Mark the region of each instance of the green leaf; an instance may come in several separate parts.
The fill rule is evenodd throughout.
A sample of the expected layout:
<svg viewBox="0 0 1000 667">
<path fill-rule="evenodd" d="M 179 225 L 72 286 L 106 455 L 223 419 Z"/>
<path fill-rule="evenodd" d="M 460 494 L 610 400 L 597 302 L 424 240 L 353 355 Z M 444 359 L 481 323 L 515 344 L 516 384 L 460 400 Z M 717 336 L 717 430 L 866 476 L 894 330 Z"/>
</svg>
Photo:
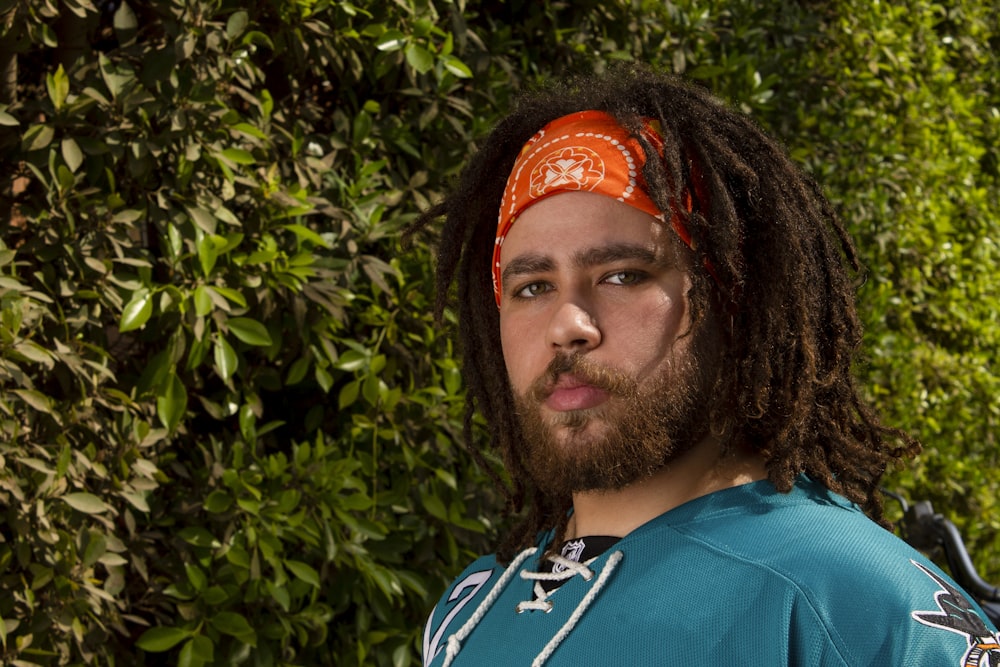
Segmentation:
<svg viewBox="0 0 1000 667">
<path fill-rule="evenodd" d="M 147 392 L 158 393 L 161 385 L 165 382 L 168 375 L 173 370 L 173 366 L 168 355 L 166 350 L 161 350 L 146 360 L 146 364 L 141 377 L 137 385 L 137 389 L 142 393 Z"/>
<path fill-rule="evenodd" d="M 25 133 L 22 139 L 22 146 L 25 151 L 31 151 L 44 149 L 50 145 L 55 135 L 55 131 L 53 127 L 46 125 L 32 125 Z"/>
<path fill-rule="evenodd" d="M 270 581 L 267 581 L 267 590 L 272 599 L 286 612 L 290 610 L 291 606 L 291 597 L 286 587 L 277 585 Z"/>
<path fill-rule="evenodd" d="M 221 286 L 216 286 L 210 289 L 212 289 L 229 301 L 245 309 L 248 306 L 246 298 L 240 292 L 230 288 Z"/>
<path fill-rule="evenodd" d="M 145 496 L 139 493 L 123 492 L 122 497 L 134 507 L 138 510 L 147 513 L 151 511 Z"/>
<path fill-rule="evenodd" d="M 160 389 L 157 399 L 157 413 L 161 423 L 172 433 L 182 418 L 186 410 L 188 397 L 186 389 L 172 368 Z"/>
<path fill-rule="evenodd" d="M 211 492 L 206 498 L 203 504 L 206 511 L 216 514 L 226 512 L 232 505 L 233 500 L 231 496 L 224 491 L 218 489 Z"/>
<path fill-rule="evenodd" d="M 117 223 L 133 223 L 145 216 L 146 212 L 141 209 L 125 209 L 118 212 L 113 216 L 112 220 Z"/>
<path fill-rule="evenodd" d="M 318 572 L 309 565 L 303 562 L 292 560 L 287 560 L 283 563 L 297 578 L 316 588 L 320 588 L 320 580 Z"/>
<path fill-rule="evenodd" d="M 435 470 L 435 475 L 452 489 L 457 491 L 457 481 L 455 475 L 449 471 L 439 468 Z"/>
<path fill-rule="evenodd" d="M 210 638 L 202 635 L 198 635 L 191 638 L 182 648 L 178 656 L 178 667 L 201 667 L 214 661 L 214 644 Z"/>
<path fill-rule="evenodd" d="M 317 246 L 327 248 L 331 247 L 329 243 L 321 236 L 312 230 L 302 225 L 294 224 L 284 225 L 284 228 L 294 233 L 300 242 L 306 240 Z"/>
<path fill-rule="evenodd" d="M 119 331 L 123 333 L 137 329 L 144 325 L 152 315 L 153 305 L 152 295 L 147 289 L 143 288 L 135 292 L 130 300 L 123 310 L 119 325 Z"/>
<path fill-rule="evenodd" d="M 220 335 L 214 339 L 213 350 L 216 369 L 222 379 L 227 380 L 234 374 L 238 366 L 238 357 L 236 352 L 226 339 L 225 337 Z"/>
<path fill-rule="evenodd" d="M 253 442 L 256 438 L 256 416 L 251 405 L 245 404 L 239 408 L 238 420 L 241 434 L 246 442 Z"/>
<path fill-rule="evenodd" d="M 215 538 L 207 529 L 199 526 L 190 526 L 178 531 L 177 535 L 186 542 L 195 546 L 213 548 L 221 545 Z"/>
<path fill-rule="evenodd" d="M 117 554 L 111 552 L 107 552 L 98 560 L 101 564 L 110 567 L 124 566 L 129 564 L 129 561 L 125 558 Z"/>
<path fill-rule="evenodd" d="M 201 594 L 201 597 L 204 602 L 211 606 L 217 606 L 222 604 L 229 600 L 231 596 L 225 589 L 217 585 L 207 587 Z"/>
<path fill-rule="evenodd" d="M 222 238 L 212 234 L 204 234 L 197 245 L 198 257 L 203 273 L 206 277 L 210 276 L 218 257 L 218 247 L 217 240 Z"/>
<path fill-rule="evenodd" d="M 48 368 L 53 367 L 54 361 L 52 353 L 31 340 L 26 340 L 15 345 L 13 349 L 16 353 L 31 361 L 44 365 Z"/>
<path fill-rule="evenodd" d="M 48 396 L 34 389 L 18 389 L 11 392 L 18 396 L 28 405 L 40 412 L 51 414 L 53 406 L 52 399 Z"/>
<path fill-rule="evenodd" d="M 470 78 L 473 74 L 470 68 L 463 62 L 455 56 L 447 55 L 442 57 L 442 62 L 445 68 L 454 75 L 460 78 Z"/>
<path fill-rule="evenodd" d="M 355 350 L 347 350 L 340 356 L 334 366 L 339 369 L 344 371 L 351 372 L 356 371 L 366 366 L 369 360 L 368 356 Z"/>
<path fill-rule="evenodd" d="M 217 227 L 217 218 L 210 212 L 198 206 L 190 206 L 185 208 L 194 224 L 205 233 L 210 235 L 215 234 Z"/>
<path fill-rule="evenodd" d="M 183 640 L 191 636 L 191 632 L 180 628 L 172 627 L 156 627 L 146 630 L 135 643 L 139 648 L 145 651 L 154 653 L 167 651 Z"/>
<path fill-rule="evenodd" d="M 118 43 L 124 45 L 131 41 L 137 32 L 138 26 L 138 21 L 136 15 L 127 2 L 121 2 L 113 17 L 113 25 Z"/>
<path fill-rule="evenodd" d="M 271 336 L 264 325 L 254 319 L 245 317 L 238 317 L 234 318 L 230 318 L 226 323 L 229 329 L 237 338 L 246 343 L 253 346 L 263 347 L 270 346 L 272 342 Z"/>
<path fill-rule="evenodd" d="M 71 172 L 76 172 L 83 162 L 84 158 L 82 151 L 76 141 L 72 138 L 64 138 L 61 143 L 61 151 L 63 158 Z"/>
<path fill-rule="evenodd" d="M 209 619 L 209 623 L 217 630 L 222 633 L 234 636 L 244 641 L 249 637 L 255 637 L 255 633 L 245 617 L 238 613 L 232 612 L 222 611 Z"/>
<path fill-rule="evenodd" d="M 436 495 L 425 495 L 422 499 L 423 506 L 428 513 L 435 517 L 444 521 L 448 521 L 448 516 L 446 507 L 443 501 Z"/>
<path fill-rule="evenodd" d="M 100 514 L 109 511 L 111 508 L 95 495 L 87 492 L 68 493 L 62 496 L 62 500 L 78 511 L 89 514 Z"/>
<path fill-rule="evenodd" d="M 298 358 L 290 367 L 285 379 L 285 384 L 291 386 L 296 384 L 303 380 L 311 364 L 310 358 L 304 356 Z"/>
<path fill-rule="evenodd" d="M 385 31 L 376 42 L 376 46 L 379 50 L 387 52 L 395 51 L 400 49 L 406 44 L 406 38 L 403 33 L 394 29 Z"/>
<path fill-rule="evenodd" d="M 60 451 L 56 466 L 56 475 L 61 478 L 64 476 L 69 468 L 69 465 L 73 454 L 72 449 L 67 443 Z"/>
<path fill-rule="evenodd" d="M 329 392 L 333 385 L 333 376 L 324 368 L 316 366 L 314 372 L 314 376 L 324 393 Z"/>
<path fill-rule="evenodd" d="M 421 74 L 425 74 L 433 68 L 434 64 L 434 57 L 426 48 L 414 43 L 410 43 L 406 48 L 405 54 L 408 64 Z"/>
<path fill-rule="evenodd" d="M 236 164 L 248 165 L 255 164 L 256 160 L 250 152 L 246 150 L 237 148 L 227 148 L 220 153 L 224 158 Z"/>
<path fill-rule="evenodd" d="M 361 394 L 370 405 L 377 407 L 380 393 L 381 382 L 378 376 L 373 374 L 369 374 L 362 383 Z"/>
<path fill-rule="evenodd" d="M 233 13 L 228 19 L 226 29 L 226 35 L 229 40 L 234 39 L 244 32 L 249 22 L 248 13 L 242 9 Z"/>
<path fill-rule="evenodd" d="M 62 192 L 67 192 L 71 190 L 75 184 L 75 180 L 70 170 L 64 165 L 59 165 L 56 169 L 56 177 Z"/>
<path fill-rule="evenodd" d="M 225 552 L 226 559 L 229 563 L 241 569 L 246 570 L 250 569 L 251 563 L 249 554 L 243 549 L 238 546 L 233 546 Z"/>
<path fill-rule="evenodd" d="M 273 111 L 274 104 L 273 97 L 267 89 L 265 89 L 260 92 L 259 97 L 261 108 L 261 113 L 264 119 L 269 119 Z"/>
<path fill-rule="evenodd" d="M 120 61 L 113 61 L 107 57 L 104 53 L 100 53 L 98 58 L 99 66 L 104 82 L 113 98 L 117 99 L 125 89 L 128 84 L 134 82 L 135 78 L 134 73 L 129 66 Z"/>
<path fill-rule="evenodd" d="M 91 532 L 89 539 L 82 558 L 82 565 L 86 568 L 90 567 L 101 559 L 107 551 L 108 544 L 106 538 L 98 532 Z"/>
<path fill-rule="evenodd" d="M 46 74 L 46 85 L 48 94 L 56 110 L 60 110 L 64 104 L 69 92 L 69 79 L 61 63 L 53 74 Z"/>
<path fill-rule="evenodd" d="M 203 317 L 209 314 L 212 310 L 212 299 L 209 292 L 209 288 L 204 285 L 200 285 L 195 288 L 193 295 L 193 299 L 196 316 Z"/>
<path fill-rule="evenodd" d="M 252 137 L 263 140 L 267 140 L 268 136 L 267 134 L 258 128 L 245 122 L 238 122 L 228 128 L 232 131 L 237 132 Z"/>
<path fill-rule="evenodd" d="M 51 26 L 47 23 L 41 23 L 40 30 L 43 44 L 50 48 L 57 48 L 59 45 L 57 35 Z"/>
<path fill-rule="evenodd" d="M 0 288 L 21 292 L 26 292 L 30 290 L 29 287 L 13 279 L 0 276 Z"/>
<path fill-rule="evenodd" d="M 338 396 L 338 409 L 343 410 L 356 402 L 359 395 L 361 380 L 356 379 L 344 385 L 341 389 Z"/>
<path fill-rule="evenodd" d="M 185 563 L 184 567 L 188 579 L 195 591 L 201 592 L 207 584 L 207 577 L 203 571 L 198 566 L 191 563 Z"/>
<path fill-rule="evenodd" d="M 360 143 L 371 135 L 373 123 L 371 115 L 361 110 L 355 117 L 353 125 L 352 136 L 354 143 Z"/>
<path fill-rule="evenodd" d="M 708 79 L 715 78 L 726 73 L 726 67 L 719 65 L 700 65 L 700 66 L 690 69 L 685 72 L 685 75 L 691 78 L 700 79 Z"/>
</svg>

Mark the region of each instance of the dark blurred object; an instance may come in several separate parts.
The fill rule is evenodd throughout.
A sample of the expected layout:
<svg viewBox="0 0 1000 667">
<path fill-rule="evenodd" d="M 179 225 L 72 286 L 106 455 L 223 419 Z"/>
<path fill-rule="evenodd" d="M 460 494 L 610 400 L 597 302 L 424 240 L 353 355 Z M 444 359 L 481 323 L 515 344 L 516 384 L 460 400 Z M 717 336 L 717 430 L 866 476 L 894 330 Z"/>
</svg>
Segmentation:
<svg viewBox="0 0 1000 667">
<path fill-rule="evenodd" d="M 953 579 L 979 602 L 985 612 L 995 625 L 1000 625 L 1000 589 L 984 581 L 978 573 L 957 527 L 941 514 L 935 512 L 930 501 L 919 501 L 911 505 L 901 495 L 884 490 L 884 494 L 899 502 L 904 512 L 903 518 L 898 527 L 902 538 L 915 548 L 925 553 L 935 555 L 939 552 L 943 555 Z"/>
</svg>

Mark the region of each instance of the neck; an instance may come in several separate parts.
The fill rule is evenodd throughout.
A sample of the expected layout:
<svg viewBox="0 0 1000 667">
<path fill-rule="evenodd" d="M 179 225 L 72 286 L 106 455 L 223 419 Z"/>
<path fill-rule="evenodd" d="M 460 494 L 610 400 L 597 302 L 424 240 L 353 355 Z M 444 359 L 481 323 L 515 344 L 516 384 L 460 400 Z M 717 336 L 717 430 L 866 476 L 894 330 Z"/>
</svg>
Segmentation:
<svg viewBox="0 0 1000 667">
<path fill-rule="evenodd" d="M 567 529 L 567 539 L 592 535 L 603 535 L 623 537 L 636 528 L 670 510 L 693 499 L 718 491 L 766 478 L 767 474 L 763 458 L 759 455 L 739 450 L 721 456 L 718 443 L 704 442 L 649 477 L 618 490 L 589 491 L 576 493 L 573 497 L 574 512 Z"/>
</svg>

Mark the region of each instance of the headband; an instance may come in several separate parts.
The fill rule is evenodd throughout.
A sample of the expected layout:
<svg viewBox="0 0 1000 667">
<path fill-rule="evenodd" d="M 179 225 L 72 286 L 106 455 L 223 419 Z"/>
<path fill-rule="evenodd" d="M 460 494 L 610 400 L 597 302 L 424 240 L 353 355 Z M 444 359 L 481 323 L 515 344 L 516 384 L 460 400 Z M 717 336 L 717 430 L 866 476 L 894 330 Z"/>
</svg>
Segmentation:
<svg viewBox="0 0 1000 667">
<path fill-rule="evenodd" d="M 646 155 L 638 139 L 630 134 L 607 112 L 589 110 L 570 114 L 554 120 L 541 129 L 524 145 L 515 161 L 502 197 L 492 264 L 494 295 L 499 308 L 501 297 L 500 257 L 503 242 L 511 227 L 524 210 L 546 197 L 563 192 L 592 192 L 611 197 L 663 221 L 665 216 L 649 196 L 641 172 L 646 160 Z M 643 119 L 642 137 L 653 147 L 658 157 L 662 157 L 663 145 L 657 120 Z M 675 210 L 671 217 L 672 226 L 687 246 L 692 247 L 691 236 Z M 687 212 L 692 210 L 690 194 L 685 189 L 683 202 Z"/>
</svg>

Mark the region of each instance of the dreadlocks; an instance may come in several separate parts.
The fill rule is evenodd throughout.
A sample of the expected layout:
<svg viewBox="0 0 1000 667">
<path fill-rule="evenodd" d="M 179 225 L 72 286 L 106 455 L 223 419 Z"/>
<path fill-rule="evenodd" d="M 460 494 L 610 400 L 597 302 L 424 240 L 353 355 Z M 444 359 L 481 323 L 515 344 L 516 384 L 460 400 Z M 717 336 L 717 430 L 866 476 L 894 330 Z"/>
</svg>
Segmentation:
<svg viewBox="0 0 1000 667">
<path fill-rule="evenodd" d="M 788 492 L 801 472 L 860 505 L 875 520 L 884 523 L 878 484 L 891 461 L 915 454 L 919 444 L 903 432 L 883 426 L 874 411 L 861 399 L 851 369 L 862 338 L 861 326 L 855 309 L 853 276 L 861 269 L 851 238 L 814 181 L 793 164 L 782 148 L 746 117 L 731 110 L 703 90 L 672 77 L 634 66 L 615 70 L 608 76 L 571 80 L 525 97 L 485 140 L 447 199 L 427 212 L 415 227 L 445 217 L 437 256 L 438 312 L 445 308 L 449 286 L 457 278 L 461 352 L 470 396 L 465 435 L 471 443 L 471 414 L 477 407 L 492 427 L 492 444 L 501 454 L 513 486 L 507 489 L 508 512 L 526 511 L 522 522 L 497 550 L 502 559 L 531 544 L 540 529 L 564 525 L 571 498 L 552 497 L 526 473 L 521 432 L 503 358 L 490 271 L 498 211 L 506 180 L 520 148 L 537 130 L 556 118 L 581 110 L 605 110 L 639 140 L 642 118 L 658 119 L 665 146 L 662 160 L 647 159 L 643 174 L 652 200 L 665 212 L 689 189 L 696 201 L 685 219 L 695 257 L 690 298 L 696 321 L 710 312 L 723 329 L 723 349 L 706 415 L 715 432 L 724 434 L 729 447 L 737 443 L 759 452 L 766 461 L 769 479 L 778 490 Z M 479 450 L 472 452 L 490 470 Z"/>
</svg>

